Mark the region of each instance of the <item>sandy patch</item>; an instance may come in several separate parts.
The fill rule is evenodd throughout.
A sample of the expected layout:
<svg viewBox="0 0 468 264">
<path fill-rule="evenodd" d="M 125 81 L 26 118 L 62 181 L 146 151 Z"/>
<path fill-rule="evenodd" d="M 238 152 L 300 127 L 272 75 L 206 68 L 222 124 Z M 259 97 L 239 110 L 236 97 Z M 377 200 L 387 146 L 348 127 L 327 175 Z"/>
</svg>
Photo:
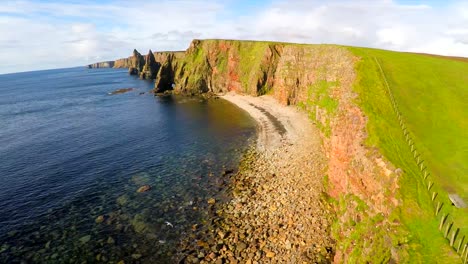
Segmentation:
<svg viewBox="0 0 468 264">
<path fill-rule="evenodd" d="M 280 104 L 272 97 L 267 95 L 255 97 L 230 93 L 220 96 L 220 97 L 233 103 L 247 112 L 257 121 L 258 137 L 258 148 L 261 150 L 269 150 L 280 147 L 282 143 L 296 144 L 310 138 L 314 135 L 316 139 L 318 135 L 307 116 L 304 112 L 299 111 L 296 107 L 290 106 L 284 106 Z"/>
</svg>

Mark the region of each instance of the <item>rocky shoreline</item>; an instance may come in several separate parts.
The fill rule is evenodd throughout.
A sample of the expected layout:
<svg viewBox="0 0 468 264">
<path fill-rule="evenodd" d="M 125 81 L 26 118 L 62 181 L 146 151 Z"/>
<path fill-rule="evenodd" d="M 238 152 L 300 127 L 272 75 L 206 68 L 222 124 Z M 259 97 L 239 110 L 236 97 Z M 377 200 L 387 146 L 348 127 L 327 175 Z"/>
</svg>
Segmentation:
<svg viewBox="0 0 468 264">
<path fill-rule="evenodd" d="M 254 97 L 232 94 L 228 94 L 221 97 L 235 104 L 246 111 L 258 122 L 258 132 L 257 146 L 245 153 L 238 172 L 229 176 L 230 182 L 227 191 L 230 198 L 226 203 L 214 203 L 213 199 L 206 202 L 211 205 L 212 220 L 208 223 L 192 226 L 192 232 L 181 243 L 177 261 L 183 263 L 331 263 L 334 255 L 334 242 L 331 238 L 330 227 L 332 220 L 331 209 L 323 199 L 325 198 L 323 183 L 325 158 L 321 150 L 321 143 L 319 134 L 305 114 L 292 107 L 282 106 L 269 96 Z"/>
</svg>

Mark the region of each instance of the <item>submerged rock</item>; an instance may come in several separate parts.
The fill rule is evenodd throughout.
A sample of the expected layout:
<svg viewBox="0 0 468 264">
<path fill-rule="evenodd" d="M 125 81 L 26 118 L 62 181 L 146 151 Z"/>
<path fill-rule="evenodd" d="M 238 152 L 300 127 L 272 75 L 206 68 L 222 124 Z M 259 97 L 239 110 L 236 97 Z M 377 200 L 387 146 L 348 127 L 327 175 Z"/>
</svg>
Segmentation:
<svg viewBox="0 0 468 264">
<path fill-rule="evenodd" d="M 8 250 L 9 248 L 10 250 L 10 246 L 7 244 L 3 244 L 0 248 L 0 253 L 2 253 Z"/>
<path fill-rule="evenodd" d="M 97 223 L 98 224 L 104 222 L 105 218 L 105 216 L 103 215 L 101 215 L 99 216 L 95 219 L 96 224 Z"/>
<path fill-rule="evenodd" d="M 129 197 L 127 196 L 129 195 L 123 195 L 119 197 L 118 197 L 116 201 L 117 201 L 117 203 L 121 206 L 126 206 L 124 205 L 128 204 Z"/>
<path fill-rule="evenodd" d="M 132 258 L 136 260 L 140 259 L 142 256 L 141 254 L 132 254 Z"/>
<path fill-rule="evenodd" d="M 149 174 L 145 172 L 141 172 L 141 173 L 136 174 L 132 176 L 131 181 L 134 184 L 140 186 L 145 185 L 149 185 L 150 183 L 151 178 Z"/>
<path fill-rule="evenodd" d="M 146 192 L 150 190 L 151 190 L 151 186 L 149 185 L 145 185 L 141 186 L 140 188 L 138 188 L 137 192 L 140 193 Z"/>
<path fill-rule="evenodd" d="M 115 241 L 112 237 L 108 237 L 107 242 L 107 243 L 112 245 L 113 243 L 114 245 Z"/>
<path fill-rule="evenodd" d="M 121 88 L 109 93 L 109 95 L 123 94 L 124 93 L 129 92 L 134 90 L 134 88 Z"/>
<path fill-rule="evenodd" d="M 153 233 L 154 230 L 151 227 L 145 220 L 144 216 L 141 214 L 136 214 L 131 221 L 131 224 L 136 232 L 140 234 L 147 232 L 149 233 Z"/>
<path fill-rule="evenodd" d="M 91 239 L 91 235 L 87 235 L 82 237 L 79 239 L 80 242 L 84 244 L 89 242 Z"/>
</svg>

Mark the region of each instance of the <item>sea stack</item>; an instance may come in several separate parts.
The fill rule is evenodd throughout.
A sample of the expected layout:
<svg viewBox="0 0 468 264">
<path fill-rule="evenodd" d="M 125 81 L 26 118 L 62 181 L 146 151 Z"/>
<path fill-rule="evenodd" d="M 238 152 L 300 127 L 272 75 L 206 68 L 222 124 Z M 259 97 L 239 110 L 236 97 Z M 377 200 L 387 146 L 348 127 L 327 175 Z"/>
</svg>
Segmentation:
<svg viewBox="0 0 468 264">
<path fill-rule="evenodd" d="M 138 74 L 142 71 L 145 61 L 144 57 L 135 49 L 134 49 L 132 58 L 131 59 L 131 67 L 129 67 L 129 74 L 132 75 L 140 75 Z"/>
<path fill-rule="evenodd" d="M 140 78 L 143 79 L 151 79 L 149 80 L 155 79 L 157 73 L 159 68 L 159 64 L 157 63 L 153 53 L 150 49 L 145 59 L 145 65 L 144 65 L 142 70 L 140 73 Z"/>
</svg>

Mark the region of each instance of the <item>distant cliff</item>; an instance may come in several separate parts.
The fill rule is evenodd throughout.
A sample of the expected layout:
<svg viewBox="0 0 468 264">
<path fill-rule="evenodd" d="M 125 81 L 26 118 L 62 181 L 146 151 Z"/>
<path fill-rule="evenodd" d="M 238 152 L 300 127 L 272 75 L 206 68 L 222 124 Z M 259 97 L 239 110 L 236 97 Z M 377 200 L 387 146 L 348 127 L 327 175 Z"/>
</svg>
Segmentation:
<svg viewBox="0 0 468 264">
<path fill-rule="evenodd" d="M 87 65 L 87 67 L 91 69 L 92 68 L 110 68 L 114 67 L 114 61 L 106 61 L 104 62 L 100 62 Z"/>
<path fill-rule="evenodd" d="M 137 75 L 143 79 L 161 79 L 162 76 L 164 80 L 165 72 L 167 68 L 167 63 L 171 64 L 185 56 L 185 51 L 163 52 L 155 52 L 149 51 L 148 55 L 144 56 L 140 54 L 137 50 L 134 50 L 132 56 L 127 58 L 117 59 L 114 64 L 113 68 L 128 68 L 131 75 Z M 163 69 L 164 68 L 160 74 L 160 70 L 163 65 Z"/>
</svg>

